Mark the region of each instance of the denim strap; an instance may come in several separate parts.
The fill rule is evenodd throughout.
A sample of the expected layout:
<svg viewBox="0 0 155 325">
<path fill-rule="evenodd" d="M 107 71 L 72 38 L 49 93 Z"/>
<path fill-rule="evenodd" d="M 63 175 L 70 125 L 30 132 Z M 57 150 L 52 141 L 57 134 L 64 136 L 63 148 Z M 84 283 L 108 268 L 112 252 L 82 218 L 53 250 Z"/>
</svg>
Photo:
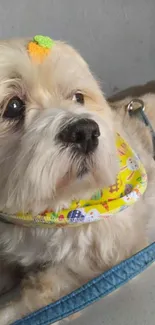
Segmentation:
<svg viewBox="0 0 155 325">
<path fill-rule="evenodd" d="M 70 315 L 81 310 L 107 295 L 113 291 L 117 289 L 142 272 L 155 261 L 155 242 L 144 249 L 128 259 L 115 266 L 111 269 L 90 281 L 78 289 L 57 301 L 29 315 L 24 318 L 13 323 L 12 325 L 49 325 Z"/>
</svg>

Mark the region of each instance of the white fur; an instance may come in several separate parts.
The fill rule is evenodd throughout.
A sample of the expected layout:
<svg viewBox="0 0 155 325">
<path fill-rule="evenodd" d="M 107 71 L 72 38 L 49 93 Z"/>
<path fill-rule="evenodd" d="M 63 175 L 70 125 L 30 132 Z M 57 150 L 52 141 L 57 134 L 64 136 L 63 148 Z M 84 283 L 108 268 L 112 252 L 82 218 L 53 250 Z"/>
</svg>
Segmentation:
<svg viewBox="0 0 155 325">
<path fill-rule="evenodd" d="M 33 215 L 50 208 L 57 210 L 69 204 L 72 199 L 89 198 L 97 189 L 114 183 L 118 169 L 118 164 L 115 145 L 115 131 L 119 132 L 126 138 L 141 157 L 147 170 L 149 181 L 147 193 L 140 201 L 126 210 L 108 219 L 75 228 L 41 229 L 27 229 L 0 223 L 0 243 L 2 247 L 0 256 L 5 256 L 7 268 L 12 263 L 27 270 L 27 277 L 23 279 L 19 297 L 0 312 L 1 325 L 7 325 L 26 314 L 51 302 L 68 293 L 103 271 L 131 255 L 146 245 L 146 229 L 148 210 L 155 204 L 147 198 L 153 193 L 155 170 L 152 159 L 151 141 L 149 135 L 147 151 L 139 134 L 147 132 L 140 123 L 134 125 L 135 134 L 132 130 L 133 126 L 127 119 L 127 128 L 124 123 L 124 105 L 120 114 L 113 113 L 110 107 L 103 96 L 97 83 L 90 72 L 85 62 L 76 51 L 67 45 L 57 42 L 53 48 L 49 56 L 41 66 L 31 62 L 26 49 L 27 40 L 3 42 L 0 46 L 0 101 L 2 105 L 1 115 L 5 111 L 8 99 L 16 95 L 20 96 L 26 103 L 26 115 L 24 123 L 20 128 L 14 130 L 13 122 L 9 123 L 1 117 L 0 124 L 0 168 L 1 172 L 0 185 L 0 210 L 12 213 L 22 210 L 26 212 L 31 211 Z M 90 157 L 74 156 L 70 147 L 64 148 L 63 144 L 57 142 L 56 137 L 60 130 L 82 117 L 90 118 L 98 123 L 101 134 L 98 148 Z M 81 106 L 72 101 L 74 93 L 78 90 L 85 94 L 85 105 Z M 87 165 L 88 171 L 82 178 L 77 177 L 78 170 L 83 164 Z M 38 272 L 34 272 L 36 264 L 39 268 Z M 48 263 L 48 267 L 43 267 L 44 263 Z M 8 270 L 9 280 L 11 275 Z"/>
</svg>

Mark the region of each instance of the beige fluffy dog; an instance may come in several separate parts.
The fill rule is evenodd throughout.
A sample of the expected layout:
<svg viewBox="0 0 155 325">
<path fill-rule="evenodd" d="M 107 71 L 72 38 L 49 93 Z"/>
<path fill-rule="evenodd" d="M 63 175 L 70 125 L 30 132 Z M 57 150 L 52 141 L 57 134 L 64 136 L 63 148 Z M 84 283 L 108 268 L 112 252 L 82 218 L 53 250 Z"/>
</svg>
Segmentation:
<svg viewBox="0 0 155 325">
<path fill-rule="evenodd" d="M 111 109 L 85 62 L 78 53 L 69 46 L 57 41 L 46 60 L 40 65 L 34 64 L 27 53 L 27 40 L 0 42 L 0 105 L 1 109 L 0 130 L 0 210 L 12 214 L 20 210 L 31 211 L 34 215 L 46 209 L 67 207 L 72 199 L 89 198 L 97 189 L 114 183 L 119 169 L 116 152 L 115 141 L 115 132 L 119 132 L 129 143 L 134 150 L 139 154 L 148 174 L 148 187 L 144 196 L 134 205 L 111 218 L 73 228 L 55 228 L 51 229 L 19 227 L 1 222 L 0 227 L 0 290 L 1 294 L 13 287 L 20 280 L 20 289 L 16 298 L 2 308 L 0 312 L 0 325 L 6 325 L 43 306 L 60 298 L 107 269 L 141 249 L 147 244 L 146 233 L 148 218 L 151 214 L 155 205 L 154 196 L 155 163 L 153 159 L 151 135 L 142 122 L 131 119 L 125 111 L 125 106 L 128 102 L 129 98 L 117 104 L 118 110 Z M 147 112 L 155 128 L 155 97 L 146 96 L 144 100 L 147 108 Z"/>
</svg>

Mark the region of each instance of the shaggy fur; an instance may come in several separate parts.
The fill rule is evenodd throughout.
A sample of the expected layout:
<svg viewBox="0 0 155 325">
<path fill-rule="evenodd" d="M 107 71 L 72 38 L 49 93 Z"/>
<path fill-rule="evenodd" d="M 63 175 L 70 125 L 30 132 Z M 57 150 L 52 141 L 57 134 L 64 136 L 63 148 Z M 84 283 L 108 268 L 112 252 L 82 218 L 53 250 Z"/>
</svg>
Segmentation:
<svg viewBox="0 0 155 325">
<path fill-rule="evenodd" d="M 148 188 L 143 198 L 133 206 L 111 218 L 99 222 L 72 228 L 43 229 L 39 228 L 32 229 L 0 223 L 0 290 L 1 294 L 20 282 L 20 289 L 17 297 L 2 308 L 0 312 L 0 325 L 7 325 L 27 314 L 65 295 L 97 275 L 143 248 L 147 243 L 147 237 L 146 232 L 149 212 L 150 218 L 154 207 L 154 192 L 155 164 L 152 158 L 152 146 L 150 133 L 140 121 L 130 119 L 125 112 L 125 106 L 130 98 L 111 105 L 119 110 L 111 109 L 85 62 L 76 51 L 69 46 L 57 41 L 49 56 L 42 65 L 32 63 L 26 51 L 27 40 L 3 41 L 0 45 L 0 105 L 1 110 L 0 129 L 0 210 L 12 213 L 20 210 L 31 211 L 34 215 L 46 209 L 67 207 L 72 199 L 88 198 L 99 188 L 112 184 L 115 180 L 118 168 L 115 144 L 115 131 L 119 132 L 130 144 L 141 157 L 148 174 Z M 85 156 L 73 154 L 70 146 L 64 147 L 62 143 L 56 141 L 59 130 L 82 118 L 92 118 L 99 124 L 100 132 L 99 145 L 94 153 Z M 20 122 L 6 119 L 4 114 L 7 108 L 7 102 L 14 96 L 18 96 L 24 101 L 26 109 L 24 118 Z M 144 97 L 148 115 L 155 126 L 155 95 Z M 85 104 L 81 105 L 74 100 L 77 90 L 84 94 Z M 87 171 L 79 177 L 79 172 L 84 165 Z"/>
</svg>

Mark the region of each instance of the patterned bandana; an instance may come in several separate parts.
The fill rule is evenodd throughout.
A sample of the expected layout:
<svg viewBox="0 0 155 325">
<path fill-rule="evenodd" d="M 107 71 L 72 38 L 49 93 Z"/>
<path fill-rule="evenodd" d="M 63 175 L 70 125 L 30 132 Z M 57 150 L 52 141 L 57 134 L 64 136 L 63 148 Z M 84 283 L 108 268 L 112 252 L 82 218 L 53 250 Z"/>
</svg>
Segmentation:
<svg viewBox="0 0 155 325">
<path fill-rule="evenodd" d="M 143 165 L 139 158 L 134 152 L 123 138 L 118 134 L 116 134 L 116 144 L 120 166 L 120 170 L 115 183 L 108 187 L 97 191 L 89 200 L 72 201 L 68 209 L 64 209 L 58 212 L 51 210 L 35 216 L 28 214 L 17 213 L 16 215 L 8 215 L 2 212 L 1 215 L 5 220 L 15 224 L 20 224 L 23 226 L 29 226 L 34 227 L 38 226 L 45 227 L 51 227 L 55 226 L 59 227 L 68 226 L 75 226 L 101 220 L 117 213 L 123 210 L 137 201 L 145 191 L 147 186 L 147 176 Z"/>
</svg>

